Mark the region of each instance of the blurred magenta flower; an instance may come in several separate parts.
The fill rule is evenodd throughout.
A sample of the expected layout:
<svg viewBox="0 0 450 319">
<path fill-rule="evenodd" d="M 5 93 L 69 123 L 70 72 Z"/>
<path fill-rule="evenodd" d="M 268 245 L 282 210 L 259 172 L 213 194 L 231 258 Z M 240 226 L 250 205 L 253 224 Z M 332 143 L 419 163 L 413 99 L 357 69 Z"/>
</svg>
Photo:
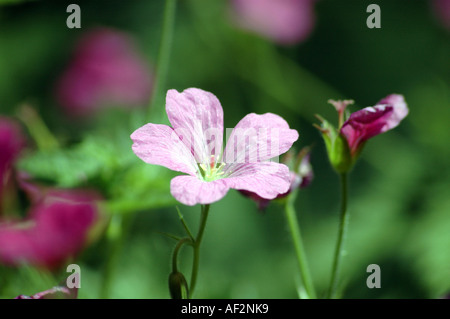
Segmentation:
<svg viewBox="0 0 450 319">
<path fill-rule="evenodd" d="M 0 220 L 0 262 L 12 266 L 18 266 L 24 263 L 48 269 L 58 268 L 63 262 L 79 253 L 85 244 L 89 230 L 97 220 L 98 214 L 96 203 L 100 196 L 93 192 L 78 190 L 64 190 L 48 189 L 44 195 L 34 200 L 26 218 L 22 220 Z"/>
<path fill-rule="evenodd" d="M 57 286 L 50 289 L 34 294 L 30 296 L 24 295 L 20 295 L 14 298 L 15 299 L 76 299 L 78 294 L 78 290 L 79 289 L 75 288 L 70 289 L 65 286 Z"/>
<path fill-rule="evenodd" d="M 11 169 L 15 161 L 18 157 L 25 145 L 25 138 L 18 124 L 11 119 L 4 117 L 0 117 L 0 213 L 3 206 L 3 190 L 9 183 L 11 179 Z"/>
<path fill-rule="evenodd" d="M 345 112 L 348 105 L 354 102 L 350 100 L 342 101 L 329 101 L 336 109 L 339 115 L 339 129 L 338 131 L 328 122 L 319 116 L 318 117 L 321 122 L 321 126 L 317 126 L 322 133 L 324 139 L 331 164 L 340 173 L 347 172 L 354 164 L 367 140 L 371 138 L 394 128 L 408 115 L 409 110 L 403 96 L 396 94 L 391 94 L 377 103 L 375 106 L 362 109 L 353 113 L 345 121 Z"/>
<path fill-rule="evenodd" d="M 434 12 L 436 16 L 447 29 L 450 30 L 450 0 L 432 0 L 432 7 Z"/>
<path fill-rule="evenodd" d="M 232 12 L 233 18 L 240 27 L 255 32 L 280 44 L 286 45 L 299 43 L 305 40 L 313 30 L 315 22 L 314 5 L 317 0 L 231 0 L 232 4 Z"/>
<path fill-rule="evenodd" d="M 288 191 L 284 193 L 278 195 L 274 200 L 285 198 L 287 196 L 292 192 L 297 189 L 302 189 L 308 187 L 312 181 L 314 177 L 312 166 L 310 162 L 310 151 L 309 147 L 304 147 L 298 154 L 296 158 L 292 149 L 287 153 L 282 162 L 288 166 L 290 170 L 290 187 Z M 239 191 L 245 196 L 255 201 L 257 205 L 259 210 L 263 210 L 270 204 L 271 200 L 263 198 L 252 192 L 243 190 Z"/>
<path fill-rule="evenodd" d="M 152 75 L 147 64 L 139 54 L 130 37 L 124 33 L 104 28 L 99 28 L 86 33 L 78 43 L 72 60 L 69 66 L 64 72 L 57 85 L 56 95 L 59 103 L 69 115 L 82 116 L 92 115 L 104 107 L 122 107 L 126 108 L 147 105 L 152 89 Z"/>
<path fill-rule="evenodd" d="M 188 174 L 173 178 L 171 182 L 171 193 L 177 200 L 186 205 L 207 204 L 217 201 L 224 197 L 230 188 L 251 191 L 266 199 L 272 199 L 288 190 L 290 186 L 289 168 L 285 165 L 267 160 L 286 152 L 298 138 L 298 131 L 289 128 L 287 121 L 272 113 L 258 115 L 253 113 L 245 116 L 232 131 L 225 149 L 222 154 L 223 134 L 223 108 L 215 95 L 200 89 L 190 88 L 180 93 L 175 90 L 168 90 L 166 98 L 166 111 L 172 127 L 149 123 L 136 130 L 131 136 L 134 143 L 132 147 L 134 153 L 146 163 L 159 165 Z"/>
</svg>

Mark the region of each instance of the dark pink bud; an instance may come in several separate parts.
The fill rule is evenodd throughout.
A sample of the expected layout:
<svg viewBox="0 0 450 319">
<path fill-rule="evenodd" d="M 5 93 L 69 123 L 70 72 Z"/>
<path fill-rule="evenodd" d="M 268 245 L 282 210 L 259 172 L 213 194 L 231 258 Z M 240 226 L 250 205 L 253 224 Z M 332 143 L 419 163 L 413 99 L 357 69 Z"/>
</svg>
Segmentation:
<svg viewBox="0 0 450 319">
<path fill-rule="evenodd" d="M 388 96 L 382 100 L 376 105 L 372 107 L 367 107 L 351 114 L 347 121 L 343 125 L 340 131 L 347 141 L 349 146 L 351 155 L 354 156 L 358 154 L 365 141 L 373 137 L 396 127 L 407 115 L 409 111 L 404 99 L 402 95 L 393 94 Z"/>
</svg>

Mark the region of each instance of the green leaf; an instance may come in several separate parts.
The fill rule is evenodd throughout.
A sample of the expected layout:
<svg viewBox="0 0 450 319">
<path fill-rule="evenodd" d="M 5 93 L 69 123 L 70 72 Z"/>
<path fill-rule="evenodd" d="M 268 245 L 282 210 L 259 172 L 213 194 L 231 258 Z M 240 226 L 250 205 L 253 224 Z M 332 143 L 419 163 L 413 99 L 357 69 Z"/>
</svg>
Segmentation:
<svg viewBox="0 0 450 319">
<path fill-rule="evenodd" d="M 22 158 L 18 164 L 18 168 L 27 172 L 34 178 L 50 182 L 56 186 L 63 187 L 75 187 L 87 184 L 90 181 L 97 178 L 107 178 L 120 164 L 120 159 L 118 156 L 113 144 L 106 139 L 95 137 L 89 137 L 73 148 L 63 149 L 54 149 L 32 153 Z"/>
</svg>

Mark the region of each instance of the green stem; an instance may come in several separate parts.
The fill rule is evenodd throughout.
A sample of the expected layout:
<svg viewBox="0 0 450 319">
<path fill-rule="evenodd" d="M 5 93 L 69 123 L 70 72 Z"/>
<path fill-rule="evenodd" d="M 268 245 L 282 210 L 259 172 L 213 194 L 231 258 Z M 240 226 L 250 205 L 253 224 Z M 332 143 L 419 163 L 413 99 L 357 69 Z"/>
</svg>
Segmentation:
<svg viewBox="0 0 450 319">
<path fill-rule="evenodd" d="M 199 265 L 200 249 L 200 245 L 202 240 L 207 219 L 209 211 L 210 205 L 202 205 L 201 210 L 201 220 L 198 233 L 195 240 L 193 247 L 194 251 L 193 264 L 191 276 L 190 286 L 189 293 L 192 298 L 194 291 L 197 279 Z"/>
<path fill-rule="evenodd" d="M 340 173 L 341 191 L 341 203 L 340 222 L 339 229 L 338 238 L 335 251 L 331 277 L 327 298 L 335 298 L 337 289 L 342 256 L 344 251 L 344 243 L 347 231 L 348 231 L 348 221 L 349 217 L 347 209 L 348 194 L 347 173 Z"/>
<path fill-rule="evenodd" d="M 193 243 L 191 239 L 186 237 L 181 239 L 180 239 L 175 247 L 172 258 L 172 272 L 178 272 L 178 265 L 177 261 L 178 257 L 178 254 L 181 248 L 184 244 L 188 244 L 193 245 Z"/>
<path fill-rule="evenodd" d="M 170 54 L 172 43 L 173 33 L 175 21 L 176 5 L 176 0 L 166 0 L 165 4 L 162 31 L 157 58 L 157 66 L 152 96 L 149 107 L 148 115 L 149 119 L 153 113 L 160 114 L 164 112 L 159 112 L 160 108 L 157 105 L 163 105 L 162 101 L 163 101 L 165 87 L 168 70 L 169 68 Z"/>
<path fill-rule="evenodd" d="M 112 279 L 119 260 L 120 254 L 122 250 L 127 234 L 132 222 L 133 215 L 131 213 L 126 215 L 113 215 L 108 228 L 107 234 L 109 249 L 109 251 L 102 280 L 100 295 L 100 299 L 105 299 L 109 298 L 112 284 Z"/>
<path fill-rule="evenodd" d="M 59 147 L 59 143 L 55 137 L 50 131 L 36 110 L 31 106 L 27 104 L 23 104 L 20 108 L 18 114 L 19 117 L 27 127 L 30 134 L 36 143 L 40 150 L 50 150 L 55 149 Z"/>
<path fill-rule="evenodd" d="M 304 246 L 302 240 L 300 229 L 294 206 L 295 194 L 291 194 L 287 200 L 285 206 L 285 212 L 296 253 L 300 274 L 302 282 L 304 286 L 306 292 L 309 298 L 316 298 L 316 295 L 309 269 L 305 252 Z"/>
</svg>

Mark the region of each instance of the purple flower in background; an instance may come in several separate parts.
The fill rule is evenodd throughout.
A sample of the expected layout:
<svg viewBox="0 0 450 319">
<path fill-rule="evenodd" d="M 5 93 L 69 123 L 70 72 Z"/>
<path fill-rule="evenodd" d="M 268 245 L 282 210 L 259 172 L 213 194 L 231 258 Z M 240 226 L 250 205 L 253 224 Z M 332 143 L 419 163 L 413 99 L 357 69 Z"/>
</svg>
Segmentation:
<svg viewBox="0 0 450 319">
<path fill-rule="evenodd" d="M 2 207 L 3 198 L 2 194 L 5 186 L 9 184 L 11 173 L 11 168 L 18 156 L 21 151 L 25 145 L 25 138 L 18 124 L 12 120 L 4 117 L 0 117 L 0 212 Z"/>
<path fill-rule="evenodd" d="M 129 36 L 120 32 L 104 28 L 100 28 L 89 32 L 78 42 L 72 61 L 58 82 L 56 94 L 59 103 L 69 115 L 82 116 L 88 116 L 94 114 L 102 108 L 107 107 L 135 107 L 147 104 L 151 93 L 152 85 L 152 76 L 146 63 L 139 55 Z"/>
<path fill-rule="evenodd" d="M 233 18 L 240 27 L 255 32 L 280 44 L 294 44 L 302 42 L 309 36 L 313 29 L 315 22 L 314 5 L 317 0 L 231 0 L 232 4 Z"/>
<path fill-rule="evenodd" d="M 95 193 L 87 191 L 65 190 L 48 190 L 46 194 L 34 201 L 26 219 L 22 220 L 0 220 L 0 262 L 12 266 L 18 266 L 23 263 L 30 264 L 48 269 L 54 269 L 60 266 L 64 261 L 80 252 L 86 242 L 88 231 L 98 218 L 96 202 L 100 197 Z"/>
<path fill-rule="evenodd" d="M 133 152 L 146 163 L 159 165 L 188 174 L 173 178 L 171 182 L 171 193 L 180 202 L 187 205 L 208 204 L 219 200 L 225 196 L 229 189 L 247 190 L 267 199 L 272 199 L 288 190 L 290 186 L 289 168 L 285 165 L 268 161 L 270 159 L 286 152 L 298 138 L 298 131 L 289 128 L 287 121 L 272 113 L 260 115 L 252 113 L 244 117 L 231 132 L 225 149 L 222 154 L 223 134 L 223 110 L 218 98 L 211 93 L 191 87 L 180 93 L 175 90 L 168 90 L 166 98 L 166 111 L 172 127 L 149 123 L 138 129 L 131 135 Z"/>
<path fill-rule="evenodd" d="M 350 149 L 351 155 L 357 154 L 363 145 L 365 141 L 377 135 L 392 129 L 396 127 L 407 115 L 409 111 L 403 96 L 402 95 L 392 94 L 381 100 L 374 107 L 367 107 L 361 110 L 352 113 L 342 126 L 341 133 L 346 139 Z"/>
<path fill-rule="evenodd" d="M 447 29 L 450 30 L 450 0 L 433 0 L 432 3 L 432 7 L 434 12 L 436 16 Z"/>
<path fill-rule="evenodd" d="M 310 150 L 308 147 L 304 147 L 295 158 L 292 149 L 287 153 L 283 160 L 283 161 L 290 169 L 290 187 L 288 191 L 284 193 L 278 195 L 275 199 L 280 199 L 284 198 L 292 192 L 297 189 L 302 189 L 308 187 L 312 181 L 314 177 L 314 175 L 310 161 Z M 270 203 L 272 201 L 261 197 L 254 193 L 247 191 L 240 191 L 243 195 L 250 198 L 256 202 L 259 210 L 264 210 Z"/>
</svg>

